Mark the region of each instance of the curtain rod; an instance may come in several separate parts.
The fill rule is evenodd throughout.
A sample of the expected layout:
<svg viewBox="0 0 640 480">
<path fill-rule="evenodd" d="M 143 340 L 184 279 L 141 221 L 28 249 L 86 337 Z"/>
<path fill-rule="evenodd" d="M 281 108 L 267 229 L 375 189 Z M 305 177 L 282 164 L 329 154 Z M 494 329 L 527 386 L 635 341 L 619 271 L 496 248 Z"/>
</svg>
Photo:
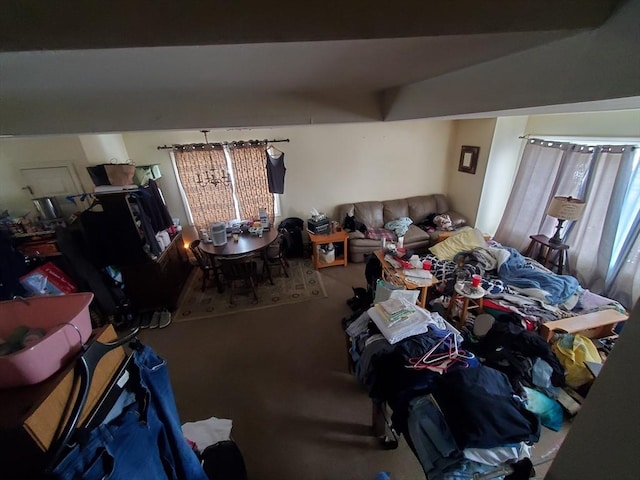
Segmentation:
<svg viewBox="0 0 640 480">
<path fill-rule="evenodd" d="M 290 142 L 290 139 L 270 139 L 256 140 L 252 139 L 250 140 L 245 140 L 226 142 L 212 142 L 202 143 L 180 144 L 173 144 L 170 146 L 165 145 L 161 146 L 157 146 L 157 150 L 191 150 L 212 148 L 210 149 L 219 148 L 225 146 L 237 147 L 265 145 L 269 143 L 273 143 Z"/>
</svg>

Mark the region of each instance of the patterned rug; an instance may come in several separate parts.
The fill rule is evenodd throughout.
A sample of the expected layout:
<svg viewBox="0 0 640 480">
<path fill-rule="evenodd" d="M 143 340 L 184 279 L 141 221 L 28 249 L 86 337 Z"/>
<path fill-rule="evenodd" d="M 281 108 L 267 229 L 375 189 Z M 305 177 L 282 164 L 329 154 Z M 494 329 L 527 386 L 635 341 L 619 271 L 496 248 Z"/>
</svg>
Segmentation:
<svg viewBox="0 0 640 480">
<path fill-rule="evenodd" d="M 183 292 L 177 309 L 173 316 L 173 321 L 178 322 L 225 315 L 246 311 L 268 308 L 286 304 L 303 302 L 321 298 L 327 298 L 327 294 L 320 275 L 314 268 L 311 259 L 289 259 L 288 279 L 278 268 L 273 268 L 273 285 L 266 279 L 260 283 L 257 288 L 258 301 L 256 303 L 251 293 L 233 295 L 234 304 L 230 305 L 228 291 L 219 294 L 212 282 L 208 282 L 205 292 L 201 292 L 202 278 L 200 269 L 194 269 Z"/>
</svg>

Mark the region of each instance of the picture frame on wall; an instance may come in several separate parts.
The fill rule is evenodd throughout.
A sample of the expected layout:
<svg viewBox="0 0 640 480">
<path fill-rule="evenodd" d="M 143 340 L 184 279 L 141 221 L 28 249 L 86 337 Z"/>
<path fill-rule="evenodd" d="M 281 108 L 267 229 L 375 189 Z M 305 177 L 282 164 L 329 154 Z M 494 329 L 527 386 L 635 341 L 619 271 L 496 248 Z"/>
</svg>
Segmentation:
<svg viewBox="0 0 640 480">
<path fill-rule="evenodd" d="M 463 145 L 461 148 L 461 152 L 458 171 L 463 172 L 467 172 L 465 173 L 475 174 L 478 160 L 480 147 L 474 146 L 469 146 Z"/>
</svg>

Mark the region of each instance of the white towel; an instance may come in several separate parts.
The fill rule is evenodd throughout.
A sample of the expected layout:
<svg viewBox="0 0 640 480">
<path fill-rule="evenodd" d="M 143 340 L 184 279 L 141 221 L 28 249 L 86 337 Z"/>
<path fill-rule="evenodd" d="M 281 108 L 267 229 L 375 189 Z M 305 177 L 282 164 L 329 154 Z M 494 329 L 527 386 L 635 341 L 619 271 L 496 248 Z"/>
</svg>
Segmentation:
<svg viewBox="0 0 640 480">
<path fill-rule="evenodd" d="M 182 431 L 184 436 L 195 443 L 198 449 L 202 452 L 207 447 L 221 441 L 230 439 L 232 424 L 232 420 L 226 419 L 221 419 L 214 417 L 205 420 L 194 422 L 188 422 L 182 425 Z"/>
</svg>

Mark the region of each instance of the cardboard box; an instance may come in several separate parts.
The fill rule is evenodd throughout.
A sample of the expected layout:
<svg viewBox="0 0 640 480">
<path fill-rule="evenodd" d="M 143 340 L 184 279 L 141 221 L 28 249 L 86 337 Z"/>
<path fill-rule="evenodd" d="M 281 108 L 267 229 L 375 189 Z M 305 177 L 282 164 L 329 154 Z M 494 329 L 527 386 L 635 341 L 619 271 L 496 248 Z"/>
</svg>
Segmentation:
<svg viewBox="0 0 640 480">
<path fill-rule="evenodd" d="M 37 268 L 20 278 L 20 282 L 23 287 L 33 295 L 62 295 L 72 293 L 76 293 L 78 289 L 69 276 L 59 269 L 53 262 L 48 262 Z"/>
</svg>

